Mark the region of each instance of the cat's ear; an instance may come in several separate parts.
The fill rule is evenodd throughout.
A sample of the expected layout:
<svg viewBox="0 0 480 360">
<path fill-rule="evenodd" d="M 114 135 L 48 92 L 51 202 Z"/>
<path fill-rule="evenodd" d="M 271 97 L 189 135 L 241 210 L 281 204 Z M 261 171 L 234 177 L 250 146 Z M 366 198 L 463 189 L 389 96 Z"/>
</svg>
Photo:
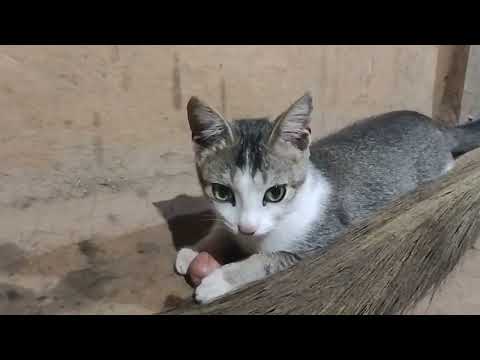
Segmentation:
<svg viewBox="0 0 480 360">
<path fill-rule="evenodd" d="M 233 141 L 233 135 L 232 130 L 228 122 L 215 110 L 200 100 L 196 97 L 192 97 L 187 104 L 187 108 L 188 120 L 192 135 L 192 139 L 195 144 L 201 148 L 208 148 L 219 144 L 223 142 L 229 142 Z"/>
<path fill-rule="evenodd" d="M 292 145 L 299 150 L 304 151 L 309 147 L 311 131 L 310 129 L 311 113 L 313 109 L 312 98 L 309 92 L 308 92 L 296 101 L 283 113 L 276 119 L 269 140 L 269 144 L 272 145 L 279 140 L 282 140 Z"/>
</svg>

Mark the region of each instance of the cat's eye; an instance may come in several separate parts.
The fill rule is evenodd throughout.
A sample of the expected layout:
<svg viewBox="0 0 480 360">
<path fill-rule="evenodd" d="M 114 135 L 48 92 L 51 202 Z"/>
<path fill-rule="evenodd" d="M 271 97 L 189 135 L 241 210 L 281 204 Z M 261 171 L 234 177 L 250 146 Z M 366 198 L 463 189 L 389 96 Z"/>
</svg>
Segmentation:
<svg viewBox="0 0 480 360">
<path fill-rule="evenodd" d="M 276 185 L 278 186 L 274 186 L 267 190 L 264 196 L 263 202 L 264 206 L 267 202 L 273 203 L 277 203 L 281 201 L 282 201 L 286 194 L 286 185 Z"/>
<path fill-rule="evenodd" d="M 229 202 L 233 204 L 231 205 L 235 205 L 235 200 L 234 195 L 231 189 L 227 186 L 215 183 L 213 183 L 212 186 L 212 192 L 215 199 L 216 200 L 220 202 Z"/>
</svg>

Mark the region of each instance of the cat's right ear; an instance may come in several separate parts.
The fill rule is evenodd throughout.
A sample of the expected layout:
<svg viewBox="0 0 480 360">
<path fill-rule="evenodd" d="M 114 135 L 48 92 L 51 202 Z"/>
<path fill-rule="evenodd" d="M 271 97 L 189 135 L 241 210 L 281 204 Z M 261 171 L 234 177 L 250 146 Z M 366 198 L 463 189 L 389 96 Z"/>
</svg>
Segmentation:
<svg viewBox="0 0 480 360">
<path fill-rule="evenodd" d="M 219 113 L 196 97 L 192 97 L 187 104 L 187 108 L 188 120 L 192 135 L 192 139 L 196 146 L 203 148 L 207 148 L 219 145 L 223 143 L 233 141 L 233 133 L 229 124 Z"/>
</svg>

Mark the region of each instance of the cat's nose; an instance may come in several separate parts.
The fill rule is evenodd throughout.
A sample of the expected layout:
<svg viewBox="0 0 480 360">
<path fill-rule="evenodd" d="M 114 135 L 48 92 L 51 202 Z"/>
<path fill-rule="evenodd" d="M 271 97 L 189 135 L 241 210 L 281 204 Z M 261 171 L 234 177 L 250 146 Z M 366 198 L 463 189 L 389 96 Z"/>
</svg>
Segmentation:
<svg viewBox="0 0 480 360">
<path fill-rule="evenodd" d="M 238 225 L 238 229 L 241 234 L 245 235 L 250 236 L 254 235 L 257 230 L 255 226 L 251 225 Z"/>
</svg>

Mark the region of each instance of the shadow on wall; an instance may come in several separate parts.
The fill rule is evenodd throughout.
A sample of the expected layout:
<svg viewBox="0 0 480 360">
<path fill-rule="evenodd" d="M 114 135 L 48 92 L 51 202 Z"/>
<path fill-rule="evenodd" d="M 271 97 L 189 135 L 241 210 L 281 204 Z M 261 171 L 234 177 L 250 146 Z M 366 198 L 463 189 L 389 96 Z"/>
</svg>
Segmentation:
<svg viewBox="0 0 480 360">
<path fill-rule="evenodd" d="M 215 217 L 214 213 L 210 210 L 208 201 L 203 197 L 194 197 L 186 195 L 180 195 L 172 199 L 153 203 L 153 204 L 165 219 L 171 232 L 173 244 L 176 250 L 185 247 L 192 246 L 208 233 L 214 222 Z"/>
</svg>

